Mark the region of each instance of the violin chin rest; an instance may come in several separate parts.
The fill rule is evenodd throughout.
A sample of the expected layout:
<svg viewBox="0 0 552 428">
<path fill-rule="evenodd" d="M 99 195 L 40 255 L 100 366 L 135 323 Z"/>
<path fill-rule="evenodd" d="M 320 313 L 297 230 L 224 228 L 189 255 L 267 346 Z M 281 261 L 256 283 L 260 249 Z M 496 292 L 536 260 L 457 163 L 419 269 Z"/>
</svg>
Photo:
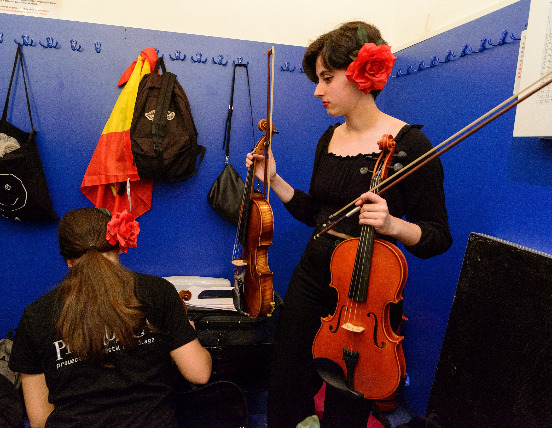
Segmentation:
<svg viewBox="0 0 552 428">
<path fill-rule="evenodd" d="M 315 358 L 313 361 L 316 369 L 319 375 L 326 383 L 339 390 L 353 395 L 353 398 L 363 398 L 364 396 L 361 392 L 350 389 L 347 385 L 347 382 L 344 371 L 340 365 L 334 361 L 326 358 Z"/>
</svg>

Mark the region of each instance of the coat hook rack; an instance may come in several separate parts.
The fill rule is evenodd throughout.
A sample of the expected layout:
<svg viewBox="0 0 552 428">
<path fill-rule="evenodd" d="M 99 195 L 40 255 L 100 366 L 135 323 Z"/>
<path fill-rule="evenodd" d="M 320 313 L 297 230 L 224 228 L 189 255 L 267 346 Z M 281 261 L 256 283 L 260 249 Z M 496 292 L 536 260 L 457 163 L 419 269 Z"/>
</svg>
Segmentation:
<svg viewBox="0 0 552 428">
<path fill-rule="evenodd" d="M 238 57 L 234 62 L 233 60 L 233 65 L 243 65 L 248 66 L 249 64 L 249 62 L 248 62 L 245 64 L 243 64 L 244 59 L 242 58 L 244 57 Z"/>
<path fill-rule="evenodd" d="M 294 65 L 291 69 L 291 66 L 290 62 L 284 62 L 284 64 L 282 64 L 280 68 L 281 68 L 282 71 L 293 72 L 296 68 Z"/>
<path fill-rule="evenodd" d="M 73 51 L 82 52 L 83 50 L 82 46 L 79 44 L 78 44 L 77 40 L 72 39 L 70 40 L 71 48 Z"/>
<path fill-rule="evenodd" d="M 227 59 L 224 63 L 224 59 L 223 55 L 218 55 L 217 60 L 215 60 L 214 56 L 212 59 L 212 63 L 216 65 L 226 66 L 228 65 L 228 61 Z"/>
<path fill-rule="evenodd" d="M 509 44 L 508 39 L 517 40 L 521 40 L 521 38 L 517 38 L 507 30 L 503 30 L 497 43 L 492 43 L 491 38 L 485 38 L 481 39 L 480 47 L 475 50 L 467 44 L 464 45 L 458 57 L 459 59 L 468 55 L 480 53 L 484 52 L 498 46 Z M 453 50 L 448 50 L 443 61 L 440 60 L 438 56 L 434 56 L 427 66 L 423 60 L 418 62 L 417 68 L 410 66 L 407 67 L 406 72 L 403 72 L 401 68 L 397 67 L 397 71 L 391 74 L 391 77 L 401 77 L 431 68 L 432 68 L 438 65 L 455 61 L 456 55 Z"/>
<path fill-rule="evenodd" d="M 192 56 L 191 58 L 192 62 L 196 63 L 200 63 L 204 64 L 207 62 L 208 58 L 202 59 L 202 54 L 198 52 L 197 54 L 196 52 L 196 57 Z"/>
<path fill-rule="evenodd" d="M 15 43 L 20 44 L 23 46 L 35 46 L 34 40 L 29 37 L 29 36 L 25 34 L 21 36 L 22 38 L 22 43 L 19 43 L 15 38 L 14 41 Z"/>
<path fill-rule="evenodd" d="M 495 44 L 492 43 L 491 39 L 489 39 L 489 44 L 493 46 L 498 46 L 510 43 L 506 40 L 508 40 L 508 36 L 509 32 L 506 30 L 504 30 L 501 37 L 497 43 Z"/>
<path fill-rule="evenodd" d="M 465 44 L 460 55 L 460 57 L 462 57 L 474 53 L 473 49 L 467 44 Z"/>
<path fill-rule="evenodd" d="M 479 48 L 478 52 L 482 52 L 491 48 L 493 46 L 489 46 L 490 39 L 483 38 L 481 41 L 481 44 Z"/>
<path fill-rule="evenodd" d="M 169 53 L 169 58 L 174 61 L 176 60 L 183 61 L 186 59 L 186 55 L 184 54 L 182 54 L 182 52 L 178 50 L 177 49 L 174 53 L 174 55 L 170 54 Z"/>
<path fill-rule="evenodd" d="M 44 45 L 39 39 L 39 45 L 40 45 L 45 48 L 50 48 L 59 49 L 60 47 L 59 43 L 56 41 L 54 44 L 54 39 L 51 37 L 46 37 L 46 42 Z"/>
</svg>

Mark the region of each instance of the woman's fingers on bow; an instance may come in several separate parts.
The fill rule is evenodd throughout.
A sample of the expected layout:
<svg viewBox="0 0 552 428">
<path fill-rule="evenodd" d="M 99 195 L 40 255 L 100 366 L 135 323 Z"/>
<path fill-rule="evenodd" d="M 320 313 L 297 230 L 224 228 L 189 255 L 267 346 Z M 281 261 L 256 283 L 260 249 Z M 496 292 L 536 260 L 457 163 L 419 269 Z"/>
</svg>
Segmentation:
<svg viewBox="0 0 552 428">
<path fill-rule="evenodd" d="M 356 205 L 361 207 L 359 217 L 359 224 L 372 226 L 380 233 L 385 233 L 385 227 L 389 224 L 390 218 L 386 200 L 379 196 L 371 192 L 367 192 L 360 196 L 360 197 L 356 204 Z"/>
</svg>

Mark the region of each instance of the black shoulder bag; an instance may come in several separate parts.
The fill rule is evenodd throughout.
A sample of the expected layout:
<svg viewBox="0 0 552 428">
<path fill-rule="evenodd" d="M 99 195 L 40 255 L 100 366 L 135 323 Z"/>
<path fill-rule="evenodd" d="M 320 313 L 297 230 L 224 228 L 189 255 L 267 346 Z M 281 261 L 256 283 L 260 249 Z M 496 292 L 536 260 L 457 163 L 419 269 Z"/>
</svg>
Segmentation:
<svg viewBox="0 0 552 428">
<path fill-rule="evenodd" d="M 231 92 L 231 96 L 225 128 L 223 147 L 226 152 L 225 165 L 223 170 L 217 178 L 209 191 L 207 198 L 210 205 L 219 215 L 234 225 L 238 224 L 240 206 L 243 199 L 243 194 L 245 187 L 243 180 L 240 176 L 228 161 L 229 157 L 229 150 L 231 127 L 231 122 L 233 111 L 233 102 L 236 68 L 239 67 L 244 67 L 246 71 L 249 94 L 252 128 L 253 134 L 253 121 L 251 97 L 248 69 L 246 64 L 239 64 L 234 64 Z"/>
<path fill-rule="evenodd" d="M 0 123 L 0 215 L 14 220 L 29 221 L 51 221 L 60 220 L 53 207 L 36 142 L 36 132 L 33 125 L 29 98 L 26 81 L 21 49 L 21 45 L 18 45 L 4 108 Z M 31 127 L 31 131 L 27 133 L 16 127 L 7 121 L 7 116 L 10 94 L 17 66 L 19 60 L 21 66 Z"/>
</svg>

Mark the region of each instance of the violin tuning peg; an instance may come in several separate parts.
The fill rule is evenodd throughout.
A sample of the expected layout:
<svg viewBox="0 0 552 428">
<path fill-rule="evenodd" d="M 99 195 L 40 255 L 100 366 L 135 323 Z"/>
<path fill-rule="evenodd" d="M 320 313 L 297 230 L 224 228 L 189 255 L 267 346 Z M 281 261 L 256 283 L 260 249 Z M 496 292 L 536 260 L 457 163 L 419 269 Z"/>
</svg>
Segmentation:
<svg viewBox="0 0 552 428">
<path fill-rule="evenodd" d="M 392 156 L 397 159 L 402 159 L 406 158 L 407 154 L 403 151 L 400 151 Z"/>
<path fill-rule="evenodd" d="M 403 164 L 399 163 L 396 163 L 396 164 L 388 166 L 388 169 L 393 171 L 396 172 L 400 170 L 404 167 Z"/>
</svg>

